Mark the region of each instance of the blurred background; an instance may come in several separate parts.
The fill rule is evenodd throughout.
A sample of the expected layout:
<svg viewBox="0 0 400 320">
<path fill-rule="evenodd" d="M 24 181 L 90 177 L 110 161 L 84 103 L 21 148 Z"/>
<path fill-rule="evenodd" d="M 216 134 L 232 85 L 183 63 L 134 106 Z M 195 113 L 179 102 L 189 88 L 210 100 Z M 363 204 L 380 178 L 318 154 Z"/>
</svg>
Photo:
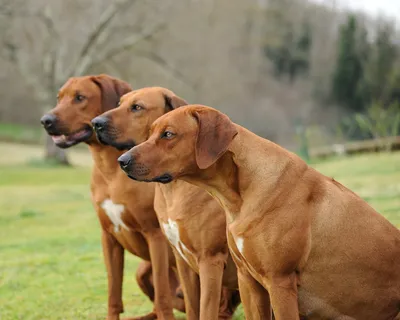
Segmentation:
<svg viewBox="0 0 400 320">
<path fill-rule="evenodd" d="M 1 54 L 0 58 L 1 76 L 0 136 L 12 140 L 18 136 L 28 141 L 37 142 L 42 135 L 37 121 L 43 113 L 54 106 L 58 89 L 69 77 L 89 74 L 108 73 L 128 81 L 135 88 L 158 85 L 170 88 L 191 103 L 200 103 L 216 107 L 229 114 L 233 120 L 261 135 L 294 150 L 298 149 L 303 130 L 309 141 L 310 148 L 348 141 L 396 135 L 399 129 L 400 67 L 400 5 L 391 0 L 373 1 L 346 1 L 246 0 L 182 0 L 148 1 L 118 0 L 114 1 L 90 0 L 51 1 L 41 0 L 0 0 Z M 23 128 L 34 130 L 23 135 Z M 378 117 L 383 123 L 377 126 Z"/>
<path fill-rule="evenodd" d="M 55 147 L 38 124 L 41 114 L 55 106 L 58 88 L 71 76 L 106 73 L 125 80 L 135 88 L 150 86 L 167 86 L 189 102 L 210 105 L 226 113 L 237 123 L 299 154 L 312 165 L 353 189 L 396 225 L 400 227 L 400 155 L 396 151 L 400 146 L 400 2 L 387 0 L 162 0 L 51 0 L 0 0 L 0 213 L 0 319 L 103 319 L 106 311 L 106 278 L 101 255 L 98 221 L 90 203 L 89 186 L 91 159 L 84 145 L 65 152 Z M 133 277 L 137 260 L 128 256 L 125 287 L 126 310 L 132 315 L 149 311 L 149 304 L 138 292 Z"/>
</svg>

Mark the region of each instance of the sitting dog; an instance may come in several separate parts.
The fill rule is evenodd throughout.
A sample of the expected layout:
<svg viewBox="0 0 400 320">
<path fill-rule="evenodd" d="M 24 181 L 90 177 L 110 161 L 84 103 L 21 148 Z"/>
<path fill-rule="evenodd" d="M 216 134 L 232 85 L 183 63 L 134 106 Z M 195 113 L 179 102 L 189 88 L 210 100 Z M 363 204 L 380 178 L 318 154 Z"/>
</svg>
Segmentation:
<svg viewBox="0 0 400 320">
<path fill-rule="evenodd" d="M 226 224 L 224 211 L 216 201 L 206 192 L 199 188 L 182 181 L 176 181 L 167 185 L 156 183 L 155 207 L 157 215 L 163 230 L 174 250 L 180 276 L 180 281 L 184 294 L 187 319 L 201 319 L 206 320 L 227 319 L 231 318 L 240 300 L 237 288 L 237 273 L 235 265 L 229 254 L 226 237 Z M 157 118 L 170 111 L 187 104 L 184 100 L 165 88 L 154 87 L 136 90 L 128 93 L 121 98 L 119 107 L 106 112 L 91 121 L 99 140 L 118 149 L 130 147 L 147 140 L 150 126 Z M 221 294 L 221 284 L 224 287 Z"/>
<path fill-rule="evenodd" d="M 299 313 L 307 319 L 376 320 L 400 319 L 400 231 L 379 214 L 357 195 L 333 179 L 325 176 L 310 167 L 296 155 L 230 121 L 229 117 L 214 109 L 194 104 L 170 112 L 153 122 L 149 139 L 130 150 L 119 158 L 120 165 L 132 179 L 143 181 L 162 181 L 166 183 L 176 179 L 180 179 L 204 188 L 224 206 L 228 228 L 228 246 L 238 268 L 239 288 L 247 319 L 271 319 L 271 306 L 277 320 L 299 320 Z"/>
<path fill-rule="evenodd" d="M 140 183 L 129 179 L 120 170 L 116 159 L 123 153 L 115 148 L 100 144 L 92 130 L 91 120 L 102 113 L 116 107 L 121 96 L 132 90 L 126 82 L 105 75 L 70 78 L 59 91 L 57 105 L 52 111 L 42 117 L 41 123 L 57 145 L 62 148 L 67 148 L 82 142 L 86 143 L 91 151 L 94 162 L 91 185 L 92 200 L 102 227 L 102 245 L 108 277 L 108 313 L 107 320 L 119 320 L 119 314 L 123 312 L 122 293 L 123 272 L 124 264 L 124 249 L 144 260 L 139 266 L 136 276 L 139 286 L 143 291 L 154 303 L 154 311 L 141 319 L 174 319 L 172 306 L 182 311 L 184 310 L 184 301 L 174 295 L 179 283 L 176 275 L 168 265 L 175 265 L 174 256 L 161 230 L 154 209 L 154 185 Z"/>
</svg>

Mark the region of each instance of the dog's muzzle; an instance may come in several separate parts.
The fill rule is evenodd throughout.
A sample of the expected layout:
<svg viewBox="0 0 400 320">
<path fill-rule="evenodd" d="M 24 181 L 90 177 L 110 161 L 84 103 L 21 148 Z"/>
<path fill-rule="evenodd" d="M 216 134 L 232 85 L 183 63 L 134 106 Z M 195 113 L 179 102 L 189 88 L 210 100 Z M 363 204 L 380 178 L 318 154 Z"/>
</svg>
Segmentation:
<svg viewBox="0 0 400 320">
<path fill-rule="evenodd" d="M 45 114 L 40 120 L 41 123 L 45 130 L 49 130 L 53 129 L 57 120 L 56 116 L 52 114 Z"/>
<path fill-rule="evenodd" d="M 118 162 L 122 170 L 126 172 L 128 175 L 130 171 L 131 171 L 133 163 L 133 158 L 130 153 L 125 153 L 118 158 Z"/>
<path fill-rule="evenodd" d="M 99 116 L 97 117 L 93 118 L 91 122 L 94 129 L 97 134 L 101 133 L 102 132 L 106 129 L 108 120 L 106 117 Z"/>
</svg>

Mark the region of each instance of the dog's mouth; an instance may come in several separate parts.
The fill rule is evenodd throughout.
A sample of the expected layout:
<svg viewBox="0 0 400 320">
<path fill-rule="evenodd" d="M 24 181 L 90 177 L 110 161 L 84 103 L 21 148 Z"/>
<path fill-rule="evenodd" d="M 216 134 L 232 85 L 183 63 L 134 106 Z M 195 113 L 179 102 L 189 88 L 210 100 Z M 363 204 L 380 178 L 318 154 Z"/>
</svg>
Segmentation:
<svg viewBox="0 0 400 320">
<path fill-rule="evenodd" d="M 136 177 L 129 173 L 127 173 L 127 176 L 131 179 L 136 181 L 145 182 L 156 182 L 160 183 L 165 184 L 169 183 L 173 181 L 173 176 L 167 173 L 166 173 L 160 176 L 150 179 L 142 179 L 138 177 Z"/>
<path fill-rule="evenodd" d="M 153 177 L 152 182 L 157 182 L 165 184 L 172 182 L 173 178 L 170 174 L 166 173 L 162 175 L 154 178 Z"/>
<path fill-rule="evenodd" d="M 127 176 L 131 179 L 136 181 L 140 181 L 145 182 L 145 180 L 140 180 L 138 179 L 134 176 L 128 173 L 127 172 Z"/>
<path fill-rule="evenodd" d="M 85 126 L 84 128 L 77 131 L 73 133 L 68 135 L 64 134 L 60 135 L 51 135 L 51 137 L 56 145 L 61 148 L 68 148 L 79 143 L 87 140 L 92 136 L 93 132 L 92 128 L 89 126 Z"/>
<path fill-rule="evenodd" d="M 131 140 L 123 142 L 119 142 L 115 141 L 112 136 L 104 132 L 99 132 L 95 129 L 96 135 L 100 143 L 104 145 L 108 145 L 113 147 L 121 151 L 126 151 L 136 146 L 135 142 Z"/>
</svg>

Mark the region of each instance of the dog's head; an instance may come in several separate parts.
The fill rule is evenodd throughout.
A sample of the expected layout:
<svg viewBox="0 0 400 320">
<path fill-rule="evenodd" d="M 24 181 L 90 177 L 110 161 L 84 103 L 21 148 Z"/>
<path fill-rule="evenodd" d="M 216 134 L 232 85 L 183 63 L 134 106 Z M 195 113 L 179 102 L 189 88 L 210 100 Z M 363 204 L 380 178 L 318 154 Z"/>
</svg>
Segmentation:
<svg viewBox="0 0 400 320">
<path fill-rule="evenodd" d="M 51 135 L 56 145 L 62 148 L 67 148 L 81 142 L 91 142 L 95 141 L 91 121 L 95 117 L 106 111 L 116 107 L 121 96 L 127 92 L 131 91 L 131 87 L 124 81 L 105 75 L 100 75 L 96 76 L 87 76 L 70 78 L 62 87 L 59 91 L 57 98 L 57 106 L 41 118 L 42 125 L 49 135 Z"/>
<path fill-rule="evenodd" d="M 148 139 L 151 124 L 158 118 L 164 114 L 188 103 L 171 91 L 167 89 L 159 87 L 150 87 L 129 92 L 121 98 L 118 108 L 110 110 L 92 120 L 92 124 L 95 131 L 100 142 L 104 144 L 110 145 L 120 150 L 127 150 Z"/>
<path fill-rule="evenodd" d="M 226 115 L 214 109 L 198 105 L 191 105 L 183 108 L 179 108 L 164 115 L 158 119 L 152 124 L 149 139 L 125 153 L 118 160 L 121 167 L 131 178 L 140 181 L 168 183 L 174 179 L 187 175 L 195 175 L 199 171 L 210 167 L 227 151 L 230 144 L 237 133 L 236 127 Z"/>
</svg>

